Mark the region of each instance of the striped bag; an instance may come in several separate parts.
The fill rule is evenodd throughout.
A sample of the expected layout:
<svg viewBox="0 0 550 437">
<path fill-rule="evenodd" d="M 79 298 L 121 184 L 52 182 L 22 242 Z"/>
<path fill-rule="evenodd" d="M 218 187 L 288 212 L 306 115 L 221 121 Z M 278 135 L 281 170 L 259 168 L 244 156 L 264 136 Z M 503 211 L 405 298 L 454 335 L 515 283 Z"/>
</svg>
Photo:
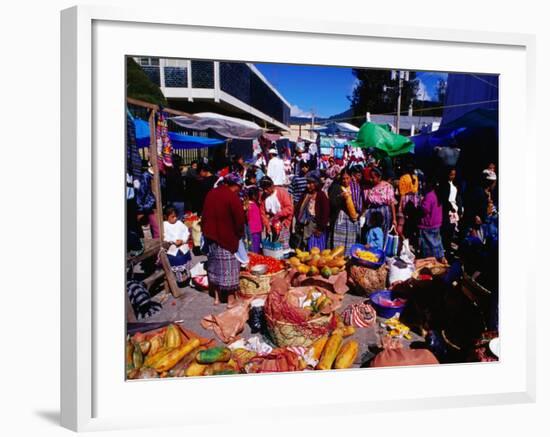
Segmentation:
<svg viewBox="0 0 550 437">
<path fill-rule="evenodd" d="M 393 225 L 387 234 L 385 243 L 384 250 L 386 257 L 393 257 L 397 256 L 398 252 L 399 244 L 399 237 Z"/>
<path fill-rule="evenodd" d="M 376 312 L 372 306 L 368 304 L 363 302 L 364 303 L 357 303 L 349 305 L 342 313 L 342 317 L 345 324 L 349 326 L 353 326 L 361 328 L 370 327 L 375 323 L 376 319 Z"/>
</svg>

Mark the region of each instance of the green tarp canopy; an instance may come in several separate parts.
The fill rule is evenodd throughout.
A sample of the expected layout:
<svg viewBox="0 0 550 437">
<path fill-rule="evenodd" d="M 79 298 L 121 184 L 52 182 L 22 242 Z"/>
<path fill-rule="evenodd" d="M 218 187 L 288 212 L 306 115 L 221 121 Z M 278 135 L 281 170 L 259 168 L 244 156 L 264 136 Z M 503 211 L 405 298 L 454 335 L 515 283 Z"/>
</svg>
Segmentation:
<svg viewBox="0 0 550 437">
<path fill-rule="evenodd" d="M 366 122 L 361 127 L 357 135 L 357 139 L 351 142 L 353 147 L 367 148 L 372 147 L 385 152 L 388 156 L 392 157 L 408 153 L 414 151 L 414 144 L 411 140 L 404 136 L 392 133 L 388 125 L 378 124 L 370 122 Z"/>
</svg>

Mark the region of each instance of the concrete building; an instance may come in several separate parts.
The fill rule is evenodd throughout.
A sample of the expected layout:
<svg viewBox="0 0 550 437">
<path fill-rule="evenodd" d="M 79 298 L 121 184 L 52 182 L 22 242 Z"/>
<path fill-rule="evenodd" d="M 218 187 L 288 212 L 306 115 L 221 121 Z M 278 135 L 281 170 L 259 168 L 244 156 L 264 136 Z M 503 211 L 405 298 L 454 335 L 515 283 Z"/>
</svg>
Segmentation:
<svg viewBox="0 0 550 437">
<path fill-rule="evenodd" d="M 441 117 L 418 115 L 401 115 L 399 125 L 400 123 L 400 134 L 406 136 L 412 136 L 418 133 L 422 132 L 426 133 L 434 131 L 438 129 L 441 123 Z M 379 124 L 390 124 L 395 132 L 395 130 L 397 119 L 396 115 L 386 115 L 370 114 L 366 117 L 369 117 L 371 122 Z"/>
<path fill-rule="evenodd" d="M 172 108 L 192 113 L 205 112 L 214 112 L 253 121 L 262 127 L 276 132 L 289 131 L 290 105 L 277 89 L 269 82 L 253 64 L 241 62 L 208 61 L 146 57 L 134 57 L 135 61 L 139 64 L 151 80 L 158 85 Z"/>
</svg>

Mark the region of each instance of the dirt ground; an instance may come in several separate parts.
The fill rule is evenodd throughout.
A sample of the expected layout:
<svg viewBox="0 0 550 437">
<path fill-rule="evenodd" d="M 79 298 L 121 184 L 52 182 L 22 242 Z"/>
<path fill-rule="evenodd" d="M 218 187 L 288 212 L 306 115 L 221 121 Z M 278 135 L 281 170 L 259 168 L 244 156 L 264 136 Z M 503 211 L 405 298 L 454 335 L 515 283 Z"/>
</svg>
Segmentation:
<svg viewBox="0 0 550 437">
<path fill-rule="evenodd" d="M 163 322 L 178 322 L 202 336 L 208 338 L 214 338 L 219 341 L 213 331 L 207 330 L 201 326 L 201 319 L 210 314 L 219 314 L 227 308 L 225 304 L 214 305 L 214 300 L 207 292 L 198 290 L 190 286 L 183 288 L 183 295 L 175 299 L 168 291 L 163 290 L 152 298 L 161 303 L 163 307 L 161 311 L 149 318 L 140 322 L 152 323 Z M 349 339 L 356 339 L 360 346 L 360 352 L 353 367 L 359 367 L 371 358 L 376 347 L 379 343 L 379 334 L 385 328 L 380 328 L 380 324 L 384 319 L 378 317 L 376 326 L 368 328 L 357 328 L 355 333 Z M 345 309 L 350 304 L 363 301 L 364 297 L 346 293 L 341 310 Z M 252 334 L 249 324 L 245 324 L 241 337 L 245 339 L 258 334 Z M 203 256 L 193 258 L 192 265 L 207 259 Z M 423 341 L 423 339 L 413 333 L 413 341 Z M 405 348 L 411 342 L 404 341 Z"/>
</svg>

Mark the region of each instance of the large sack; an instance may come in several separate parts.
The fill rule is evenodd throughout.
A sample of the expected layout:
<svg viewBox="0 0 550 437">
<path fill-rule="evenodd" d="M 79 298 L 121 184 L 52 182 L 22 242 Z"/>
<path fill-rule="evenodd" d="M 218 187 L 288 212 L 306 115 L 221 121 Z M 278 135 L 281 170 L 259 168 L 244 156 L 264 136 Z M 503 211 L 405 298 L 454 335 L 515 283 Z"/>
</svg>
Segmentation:
<svg viewBox="0 0 550 437">
<path fill-rule="evenodd" d="M 412 349 L 399 348 L 395 349 L 385 349 L 373 358 L 369 367 L 384 367 L 407 366 L 439 364 L 439 362 L 432 352 L 426 349 Z"/>
<path fill-rule="evenodd" d="M 349 289 L 347 282 L 348 276 L 345 270 L 334 275 L 332 275 L 327 279 L 320 275 L 310 276 L 300 273 L 295 269 L 290 269 L 287 275 L 287 279 L 290 283 L 292 287 L 311 286 L 317 286 L 325 289 L 337 294 L 342 295 L 346 293 Z"/>
<path fill-rule="evenodd" d="M 389 286 L 391 287 L 396 284 L 407 281 L 409 279 L 410 279 L 415 271 L 414 263 L 409 262 L 397 257 L 388 260 L 389 270 Z"/>
</svg>

